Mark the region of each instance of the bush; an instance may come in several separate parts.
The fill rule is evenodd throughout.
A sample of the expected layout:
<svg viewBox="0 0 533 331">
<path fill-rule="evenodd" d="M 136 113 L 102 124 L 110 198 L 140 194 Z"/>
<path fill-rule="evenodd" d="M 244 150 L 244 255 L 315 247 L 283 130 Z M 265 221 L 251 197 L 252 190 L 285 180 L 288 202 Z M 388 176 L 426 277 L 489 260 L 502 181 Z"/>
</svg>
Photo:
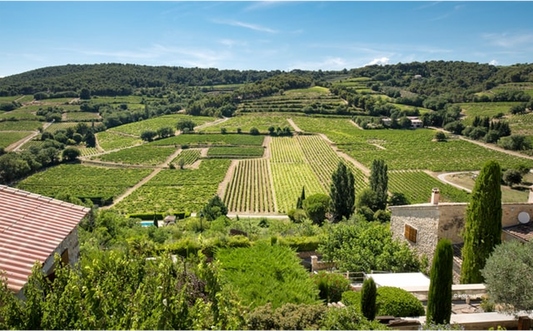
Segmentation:
<svg viewBox="0 0 533 331">
<path fill-rule="evenodd" d="M 290 220 L 296 223 L 300 223 L 306 218 L 306 214 L 304 210 L 302 209 L 291 209 L 287 214 Z"/>
<path fill-rule="evenodd" d="M 321 240 L 317 237 L 308 237 L 296 236 L 294 237 L 283 237 L 279 239 L 279 244 L 283 245 L 288 246 L 298 252 L 309 251 L 316 251 Z"/>
<path fill-rule="evenodd" d="M 315 330 L 319 329 L 321 319 L 327 309 L 324 305 L 300 304 L 296 304 L 288 303 L 274 310 L 272 308 L 271 302 L 265 305 L 257 308 L 250 313 L 248 320 L 248 326 L 250 330 Z"/>
<path fill-rule="evenodd" d="M 323 316 L 321 325 L 321 329 L 330 330 L 381 330 L 388 329 L 385 325 L 375 321 L 370 322 L 358 311 L 352 305 L 344 308 L 329 308 Z"/>
<path fill-rule="evenodd" d="M 394 287 L 379 287 L 377 292 L 378 294 L 377 302 L 378 310 L 378 315 L 389 315 L 401 317 L 416 316 L 424 316 L 424 308 L 420 301 L 412 294 L 402 289 Z"/>
<path fill-rule="evenodd" d="M 303 204 L 303 208 L 308 216 L 313 222 L 313 223 L 321 225 L 326 217 L 326 213 L 329 211 L 329 207 L 331 203 L 331 199 L 328 195 L 324 194 L 314 194 L 304 199 Z"/>
<path fill-rule="evenodd" d="M 376 299 L 377 316 L 381 316 L 390 315 L 398 317 L 419 316 L 424 316 L 424 307 L 418 299 L 410 293 L 402 289 L 393 287 L 379 287 L 377 290 L 377 301 Z M 361 311 L 361 307 L 360 303 L 361 297 L 361 292 L 350 291 L 342 294 L 342 302 L 347 306 L 352 306 L 358 310 L 356 311 Z"/>
<path fill-rule="evenodd" d="M 344 277 L 344 275 L 338 274 L 329 273 L 321 270 L 318 274 L 312 275 L 312 278 L 319 290 L 319 295 L 320 299 L 325 301 L 326 303 L 337 302 L 341 301 L 342 293 L 350 290 L 351 288 L 349 280 Z"/>
<path fill-rule="evenodd" d="M 259 135 L 259 130 L 257 128 L 253 127 L 250 129 L 250 134 L 253 135 Z"/>
</svg>

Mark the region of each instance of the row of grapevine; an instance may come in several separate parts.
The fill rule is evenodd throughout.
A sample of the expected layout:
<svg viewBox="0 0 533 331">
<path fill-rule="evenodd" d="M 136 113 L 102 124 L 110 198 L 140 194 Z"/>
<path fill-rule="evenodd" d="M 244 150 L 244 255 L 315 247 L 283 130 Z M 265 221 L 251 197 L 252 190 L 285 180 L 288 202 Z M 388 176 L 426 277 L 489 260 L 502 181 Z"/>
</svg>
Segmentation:
<svg viewBox="0 0 533 331">
<path fill-rule="evenodd" d="M 311 136 L 299 136 L 298 141 L 307 160 L 311 167 L 318 177 L 322 185 L 326 191 L 329 191 L 331 183 L 331 179 L 333 172 L 337 169 L 339 162 L 343 162 L 352 172 L 355 178 L 356 193 L 367 187 L 366 181 L 367 181 L 366 177 L 361 170 L 357 168 L 350 162 L 348 162 L 338 156 L 328 143 L 318 136 L 313 135 Z"/>
<path fill-rule="evenodd" d="M 179 159 L 183 159 L 184 165 L 190 165 L 197 161 L 200 157 L 201 153 L 201 149 L 185 149 L 180 152 L 180 154 L 170 163 L 178 163 L 179 165 Z"/>
<path fill-rule="evenodd" d="M 389 171 L 389 191 L 394 192 L 400 192 L 406 195 L 406 196 L 412 204 L 429 202 L 431 194 L 433 188 L 438 187 L 440 191 L 441 200 L 449 202 L 469 202 L 469 194 L 465 191 L 443 183 L 423 171 L 399 170 L 401 171 Z"/>
<path fill-rule="evenodd" d="M 268 160 L 264 159 L 257 159 L 255 160 L 242 160 L 237 163 L 233 177 L 226 190 L 224 200 L 230 211 L 236 213 L 243 212 L 252 213 L 250 212 L 268 213 L 274 211 L 274 206 L 273 195 L 270 183 L 269 166 Z"/>
<path fill-rule="evenodd" d="M 306 159 L 302 150 L 296 139 L 292 137 L 277 137 L 272 139 L 270 144 L 271 148 L 271 156 L 272 162 L 281 163 L 306 163 Z"/>
</svg>

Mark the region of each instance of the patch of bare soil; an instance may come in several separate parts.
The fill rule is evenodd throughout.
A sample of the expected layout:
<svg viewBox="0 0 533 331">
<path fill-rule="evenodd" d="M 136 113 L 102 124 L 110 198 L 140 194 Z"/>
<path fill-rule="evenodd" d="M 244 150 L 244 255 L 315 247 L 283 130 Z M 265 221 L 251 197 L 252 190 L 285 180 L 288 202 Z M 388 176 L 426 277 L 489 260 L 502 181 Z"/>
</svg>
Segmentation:
<svg viewBox="0 0 533 331">
<path fill-rule="evenodd" d="M 218 188 L 217 193 L 222 199 L 228 186 L 233 176 L 238 160 L 232 160 L 225 177 L 224 180 L 220 183 Z"/>
</svg>

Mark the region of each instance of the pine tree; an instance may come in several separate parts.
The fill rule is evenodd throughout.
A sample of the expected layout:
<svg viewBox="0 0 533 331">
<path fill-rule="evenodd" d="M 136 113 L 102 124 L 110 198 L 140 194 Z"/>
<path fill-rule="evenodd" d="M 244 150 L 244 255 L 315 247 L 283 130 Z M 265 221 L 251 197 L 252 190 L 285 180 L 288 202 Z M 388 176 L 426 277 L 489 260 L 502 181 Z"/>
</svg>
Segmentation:
<svg viewBox="0 0 533 331">
<path fill-rule="evenodd" d="M 438 324 L 447 324 L 450 322 L 452 303 L 453 264 L 453 250 L 451 241 L 447 239 L 441 239 L 437 245 L 431 268 L 430 277 L 430 285 L 428 295 L 427 311 L 426 316 L 426 321 Z"/>
<path fill-rule="evenodd" d="M 387 166 L 383 160 L 379 159 L 373 161 L 371 168 L 371 173 L 369 181 L 371 190 L 376 193 L 376 208 L 383 211 L 386 207 L 388 195 L 387 193 L 388 189 L 388 183 Z"/>
<path fill-rule="evenodd" d="M 486 260 L 492 252 L 495 246 L 501 243 L 501 234 L 502 228 L 501 221 L 502 217 L 501 194 L 501 169 L 498 163 L 494 161 L 489 161 L 484 165 L 477 178 L 471 197 L 471 201 L 467 210 L 466 221 L 463 238 L 464 238 L 464 246 L 462 250 L 462 255 L 463 261 L 461 271 L 461 283 L 465 284 L 474 283 L 483 283 L 483 278 L 480 271 L 484 268 Z"/>
<path fill-rule="evenodd" d="M 361 309 L 364 316 L 366 318 L 370 321 L 374 320 L 376 313 L 376 304 L 377 290 L 375 282 L 372 278 L 368 278 L 364 280 L 361 292 Z"/>
<path fill-rule="evenodd" d="M 305 186 L 302 187 L 302 192 L 300 197 L 298 198 L 297 203 L 296 209 L 302 209 L 303 207 L 303 201 L 304 201 L 306 197 L 305 196 Z"/>
<path fill-rule="evenodd" d="M 332 176 L 332 181 L 330 189 L 331 205 L 331 211 L 334 222 L 339 222 L 344 216 L 347 220 L 351 216 L 354 210 L 355 200 L 355 190 L 353 173 L 348 169 L 344 163 L 340 162 L 337 169 Z"/>
</svg>

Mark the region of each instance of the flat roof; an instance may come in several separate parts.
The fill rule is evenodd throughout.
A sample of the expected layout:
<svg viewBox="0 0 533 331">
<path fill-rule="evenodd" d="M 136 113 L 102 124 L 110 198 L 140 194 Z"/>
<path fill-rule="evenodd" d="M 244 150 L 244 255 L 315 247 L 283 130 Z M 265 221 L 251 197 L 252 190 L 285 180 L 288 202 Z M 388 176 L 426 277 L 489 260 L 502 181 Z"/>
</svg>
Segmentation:
<svg viewBox="0 0 533 331">
<path fill-rule="evenodd" d="M 8 287 L 17 293 L 25 284 L 33 266 L 36 261 L 44 263 L 47 259 L 87 214 L 91 210 L 89 208 L 6 186 L 0 184 L 0 272 L 4 272 L 8 282 Z"/>
<path fill-rule="evenodd" d="M 369 277 L 373 278 L 377 286 L 385 286 L 396 287 L 408 290 L 415 287 L 429 287 L 430 283 L 430 280 L 427 276 L 420 272 L 415 272 L 411 273 L 380 273 L 366 274 L 367 279 Z"/>
</svg>

